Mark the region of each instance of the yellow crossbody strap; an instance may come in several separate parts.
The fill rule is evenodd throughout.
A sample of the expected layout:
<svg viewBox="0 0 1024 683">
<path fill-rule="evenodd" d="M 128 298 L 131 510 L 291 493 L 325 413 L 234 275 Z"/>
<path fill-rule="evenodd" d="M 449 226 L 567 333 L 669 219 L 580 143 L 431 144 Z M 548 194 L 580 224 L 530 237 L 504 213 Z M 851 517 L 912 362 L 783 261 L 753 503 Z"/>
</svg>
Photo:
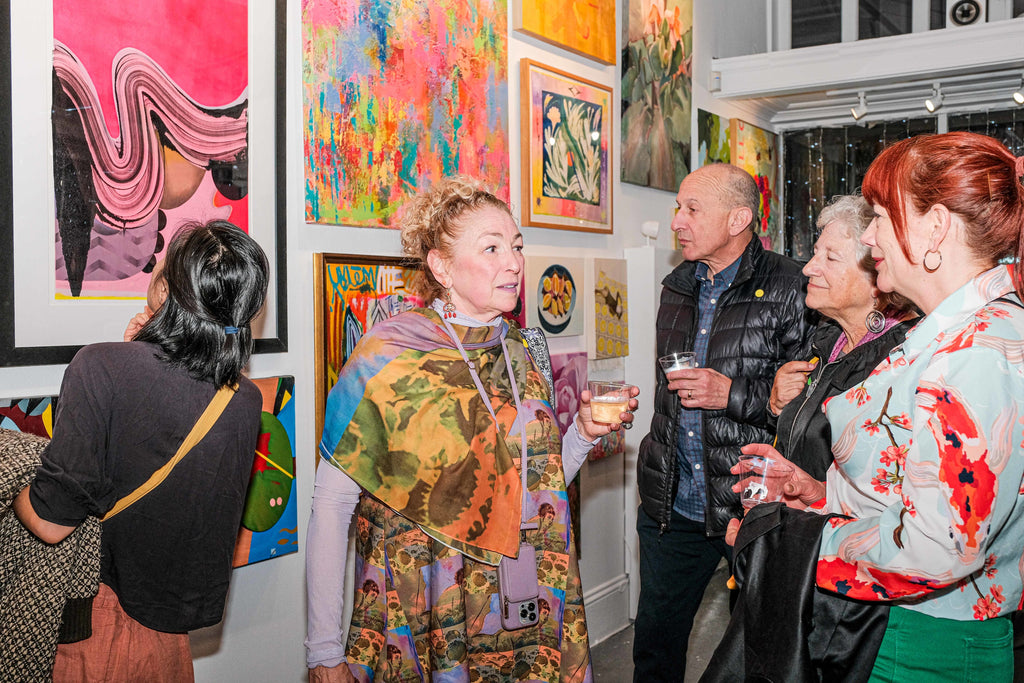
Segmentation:
<svg viewBox="0 0 1024 683">
<path fill-rule="evenodd" d="M 115 505 L 101 520 L 105 522 L 133 504 L 159 485 L 165 479 L 180 460 L 197 444 L 202 440 L 215 423 L 238 388 L 225 386 L 219 389 L 182 443 L 173 457 L 166 463 L 152 474 L 149 479 L 132 492 L 119 500 Z"/>
</svg>

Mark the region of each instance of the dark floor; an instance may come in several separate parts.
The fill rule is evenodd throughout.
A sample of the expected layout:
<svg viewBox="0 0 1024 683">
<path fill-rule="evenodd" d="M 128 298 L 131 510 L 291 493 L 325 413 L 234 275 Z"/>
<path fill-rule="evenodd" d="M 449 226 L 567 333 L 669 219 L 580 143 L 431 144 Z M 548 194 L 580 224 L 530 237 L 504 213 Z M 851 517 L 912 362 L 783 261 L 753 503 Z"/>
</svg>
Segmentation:
<svg viewBox="0 0 1024 683">
<path fill-rule="evenodd" d="M 714 574 L 705 593 L 704 599 L 696 617 L 688 648 L 687 670 L 684 683 L 696 682 L 704 670 L 728 623 L 728 590 L 725 585 L 728 578 L 727 564 L 723 561 Z M 607 683 L 627 683 L 633 679 L 632 657 L 633 629 L 631 625 L 592 648 L 592 666 L 595 680 Z"/>
</svg>

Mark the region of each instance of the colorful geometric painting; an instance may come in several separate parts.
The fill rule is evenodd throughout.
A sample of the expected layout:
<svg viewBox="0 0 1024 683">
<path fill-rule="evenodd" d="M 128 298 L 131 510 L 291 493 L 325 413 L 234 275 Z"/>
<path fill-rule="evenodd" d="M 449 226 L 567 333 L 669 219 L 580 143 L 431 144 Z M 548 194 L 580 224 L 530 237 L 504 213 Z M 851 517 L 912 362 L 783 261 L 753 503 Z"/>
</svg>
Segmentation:
<svg viewBox="0 0 1024 683">
<path fill-rule="evenodd" d="M 233 563 L 235 567 L 298 552 L 298 534 L 295 468 L 295 424 L 294 377 L 283 376 L 272 378 L 253 380 L 263 396 L 260 433 L 242 517 L 242 524 L 236 544 Z"/>
<path fill-rule="evenodd" d="M 757 227 L 757 233 L 766 249 L 782 252 L 783 246 L 779 214 L 778 171 L 779 160 L 776 134 L 737 119 L 732 119 L 730 132 L 731 142 L 731 163 L 747 171 L 756 181 L 761 197 L 759 221 Z"/>
<path fill-rule="evenodd" d="M 423 306 L 424 301 L 407 287 L 413 278 L 418 276 L 417 271 L 406 266 L 404 259 L 396 257 L 373 257 L 337 254 L 318 254 L 315 272 L 315 322 L 317 341 L 316 357 L 317 399 L 317 434 L 321 432 L 324 404 L 328 393 L 337 381 L 341 369 L 359 340 L 374 324 L 408 310 Z"/>
<path fill-rule="evenodd" d="M 53 431 L 53 421 L 56 403 L 56 397 L 38 397 L 30 398 L 0 399 L 0 429 L 24 432 L 51 439 Z"/>
<path fill-rule="evenodd" d="M 547 336 L 572 336 L 584 334 L 585 308 L 583 304 L 587 284 L 583 258 L 564 258 L 549 256 L 527 256 L 526 264 L 527 326 L 540 326 Z"/>
<path fill-rule="evenodd" d="M 588 461 L 591 462 L 601 460 L 613 455 L 625 454 L 625 432 L 620 429 L 603 436 L 593 448 L 588 455 Z"/>
<path fill-rule="evenodd" d="M 612 203 L 610 177 L 611 159 L 612 89 L 577 77 L 523 58 L 521 65 L 522 224 L 543 227 L 610 233 L 612 229 Z"/>
<path fill-rule="evenodd" d="M 248 0 L 53 0 L 53 143 L 56 214 L 56 296 L 106 299 L 144 296 L 153 267 L 183 223 L 221 218 L 248 229 Z"/>
<path fill-rule="evenodd" d="M 629 356 L 628 312 L 626 283 L 627 261 L 619 259 L 594 259 L 594 307 L 595 313 L 594 336 L 594 349 L 595 359 Z"/>
<path fill-rule="evenodd" d="M 731 154 L 730 139 L 730 119 L 698 109 L 697 123 L 698 127 L 698 154 L 697 167 L 699 168 L 710 163 L 729 163 Z"/>
<path fill-rule="evenodd" d="M 675 192 L 690 169 L 692 81 L 692 16 L 693 0 L 626 0 L 627 12 L 623 35 L 621 96 L 622 106 L 622 181 Z"/>
<path fill-rule="evenodd" d="M 615 48 L 615 17 L 616 6 L 614 0 L 589 0 L 585 2 L 577 0 L 517 0 L 514 4 L 514 28 L 561 47 L 608 64 L 614 64 L 616 59 Z"/>
<path fill-rule="evenodd" d="M 507 0 L 410 0 L 400 3 L 348 0 L 302 0 L 305 143 L 305 217 L 311 223 L 395 228 L 405 200 L 443 176 L 461 172 L 485 180 L 507 202 L 509 175 L 507 56 Z"/>
</svg>

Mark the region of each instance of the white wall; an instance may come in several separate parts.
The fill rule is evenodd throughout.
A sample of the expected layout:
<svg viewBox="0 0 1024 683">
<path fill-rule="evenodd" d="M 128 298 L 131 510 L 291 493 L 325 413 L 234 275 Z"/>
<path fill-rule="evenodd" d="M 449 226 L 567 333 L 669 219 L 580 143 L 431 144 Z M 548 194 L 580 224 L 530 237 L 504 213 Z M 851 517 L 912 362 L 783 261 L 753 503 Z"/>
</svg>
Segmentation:
<svg viewBox="0 0 1024 683">
<path fill-rule="evenodd" d="M 289 374 L 296 376 L 297 436 L 300 553 L 241 568 L 234 572 L 224 623 L 192 635 L 197 681 L 304 681 L 304 531 L 308 518 L 315 445 L 314 420 L 313 253 L 318 252 L 400 254 L 398 235 L 395 231 L 309 225 L 304 223 L 300 0 L 288 0 L 287 89 L 288 144 L 287 163 L 288 320 L 289 352 L 254 357 L 250 374 L 255 377 Z M 628 624 L 630 581 L 635 599 L 635 451 L 649 424 L 654 361 L 653 316 L 658 289 L 655 273 L 671 267 L 671 236 L 668 228 L 674 209 L 674 194 L 620 183 L 617 171 L 613 174 L 614 234 L 610 236 L 524 227 L 527 251 L 548 252 L 571 249 L 576 255 L 622 258 L 628 254 L 631 263 L 659 263 L 656 269 L 629 273 L 632 357 L 591 364 L 594 375 L 629 378 L 641 384 L 642 407 L 636 429 L 627 432 L 627 456 L 585 465 L 582 474 L 582 570 L 592 642 L 597 642 Z M 509 42 L 511 189 L 514 207 L 518 213 L 519 181 L 519 58 L 526 57 L 613 87 L 618 102 L 618 67 L 605 66 L 511 31 Z M 50 395 L 58 392 L 62 366 L 0 368 L 0 397 Z M 695 74 L 706 74 L 711 52 L 701 37 L 716 21 L 714 0 L 695 0 Z M 694 78 L 694 118 L 697 106 L 725 116 L 740 115 L 762 127 L 766 123 L 736 104 L 715 102 L 706 89 L 706 77 Z M 51 9 L 44 3 L 16 0 L 12 12 L 15 23 L 44 21 Z M 638 226 L 648 219 L 661 223 L 657 254 L 645 252 Z M 582 342 L 555 340 L 553 351 L 586 350 Z M 618 109 L 615 105 L 614 164 L 620 163 Z M 729 19 L 742 24 L 743 15 Z"/>
</svg>

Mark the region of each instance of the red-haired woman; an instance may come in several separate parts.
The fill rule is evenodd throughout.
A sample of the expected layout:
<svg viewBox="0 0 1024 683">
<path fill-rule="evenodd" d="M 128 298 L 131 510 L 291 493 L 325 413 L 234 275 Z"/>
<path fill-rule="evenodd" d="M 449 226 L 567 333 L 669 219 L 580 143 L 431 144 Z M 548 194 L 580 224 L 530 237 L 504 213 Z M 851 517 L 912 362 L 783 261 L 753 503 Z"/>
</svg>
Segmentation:
<svg viewBox="0 0 1024 683">
<path fill-rule="evenodd" d="M 801 472 L 790 484 L 794 497 L 838 515 L 822 526 L 815 573 L 817 586 L 852 599 L 890 604 L 889 619 L 870 675 L 872 680 L 1012 680 L 1011 613 L 1021 605 L 1024 544 L 1024 457 L 1020 451 L 1024 440 L 1024 282 L 1020 268 L 999 263 L 1024 253 L 1024 162 L 991 138 L 966 132 L 913 137 L 885 149 L 866 172 L 862 192 L 877 214 L 862 237 L 876 263 L 878 288 L 907 296 L 926 314 L 863 383 L 826 401 L 825 410 L 831 425 L 835 461 L 823 486 Z M 750 445 L 743 452 L 771 454 L 768 446 Z"/>
</svg>

